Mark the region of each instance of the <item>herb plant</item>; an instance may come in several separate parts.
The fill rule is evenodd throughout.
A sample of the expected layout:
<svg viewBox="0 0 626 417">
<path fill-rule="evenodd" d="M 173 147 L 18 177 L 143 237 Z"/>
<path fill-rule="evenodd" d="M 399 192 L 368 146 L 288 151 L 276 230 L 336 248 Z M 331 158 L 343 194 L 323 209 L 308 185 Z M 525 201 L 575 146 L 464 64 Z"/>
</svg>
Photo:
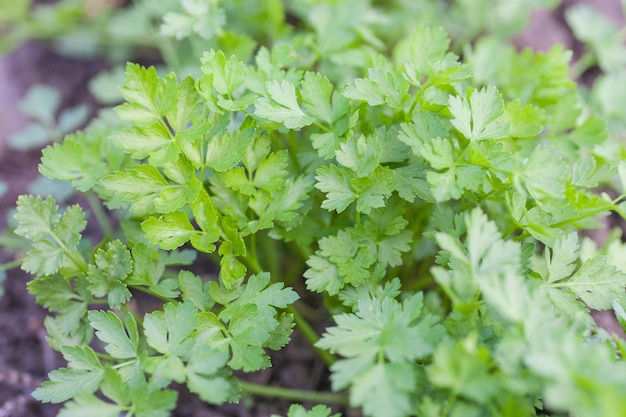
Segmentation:
<svg viewBox="0 0 626 417">
<path fill-rule="evenodd" d="M 120 92 L 125 102 L 115 108 L 118 122 L 98 121 L 43 150 L 39 172 L 52 179 L 69 181 L 78 191 L 95 195 L 115 215 L 98 217 L 104 239 L 96 243 L 83 238 L 88 215 L 78 204 L 60 209 L 52 197 L 21 196 L 18 201 L 15 233 L 33 242 L 21 267 L 35 276 L 27 288 L 51 314 L 45 321 L 50 345 L 63 354 L 68 366 L 54 371 L 33 395 L 42 402 L 66 402 L 59 416 L 168 416 L 177 405 L 177 383 L 209 403 L 237 402 L 243 393 L 360 408 L 367 417 L 442 416 L 626 416 L 626 343 L 596 327 L 589 310 L 614 310 L 624 325 L 626 275 L 616 254 L 625 249 L 616 236 L 604 247 L 597 247 L 577 232 L 602 226 L 600 219 L 611 212 L 625 216 L 626 165 L 597 153 L 608 140 L 604 120 L 588 113 L 567 71 L 571 53 L 558 46 L 545 53 L 514 49 L 489 37 L 463 49 L 463 58 L 450 50 L 450 39 L 443 27 L 419 25 L 401 36 L 367 24 L 372 11 L 356 1 L 317 3 L 305 20 L 305 1 L 292 7 L 303 28 L 285 44 L 276 33 L 249 58 L 215 48 L 204 51 L 194 75 L 183 76 L 129 63 Z M 245 374 L 272 366 L 268 352 L 285 347 L 295 326 L 303 333 L 329 367 L 332 392 L 307 392 L 247 383 Z M 329 325 L 320 337 L 300 298 L 304 291 L 319 294 Z M 322 405 L 309 411 L 295 404 L 287 415 L 327 417 L 332 410 Z M 190 36 L 184 15 L 169 15 L 172 36 Z M 617 197 L 597 189 L 618 179 Z M 202 258 L 212 259 L 220 272 L 214 278 Z M 191 17 L 195 3 L 217 6 L 217 2 L 183 2 Z M 206 25 L 190 28 L 205 35 Z"/>
</svg>

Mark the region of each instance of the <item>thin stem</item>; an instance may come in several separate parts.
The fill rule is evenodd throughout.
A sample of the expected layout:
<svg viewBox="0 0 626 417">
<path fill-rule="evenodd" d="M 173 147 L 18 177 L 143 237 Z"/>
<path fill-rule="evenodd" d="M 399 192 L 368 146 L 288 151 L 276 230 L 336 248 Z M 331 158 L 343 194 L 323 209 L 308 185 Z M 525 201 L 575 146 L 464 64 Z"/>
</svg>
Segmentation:
<svg viewBox="0 0 626 417">
<path fill-rule="evenodd" d="M 181 66 L 180 60 L 172 42 L 169 38 L 161 37 L 162 41 L 158 43 L 158 48 L 164 60 L 168 67 L 176 69 L 179 69 Z"/>
<path fill-rule="evenodd" d="M 337 404 L 345 406 L 349 406 L 348 397 L 343 393 L 320 392 L 269 386 L 261 385 L 240 381 L 240 385 L 243 391 L 250 394 L 268 397 L 288 399 L 297 401 L 330 404 Z"/>
<path fill-rule="evenodd" d="M 287 311 L 293 315 L 295 324 L 303 335 L 307 340 L 312 345 L 323 361 L 327 366 L 331 365 L 335 362 L 335 358 L 328 352 L 315 346 L 315 344 L 319 339 L 319 337 L 315 331 L 311 326 L 302 316 L 299 312 L 293 305 L 287 306 Z"/>
<path fill-rule="evenodd" d="M 12 261 L 11 261 L 1 264 L 0 265 L 0 270 L 4 270 L 7 271 L 16 268 L 20 267 L 22 263 L 22 259 L 17 259 Z"/>
<path fill-rule="evenodd" d="M 103 207 L 101 202 L 93 192 L 86 192 L 85 196 L 90 207 L 100 227 L 105 238 L 111 238 L 114 232 L 110 221 Z"/>
<path fill-rule="evenodd" d="M 316 126 L 325 132 L 331 132 L 331 130 L 327 127 L 322 124 L 316 120 L 312 123 Z"/>
<path fill-rule="evenodd" d="M 601 208 L 592 210 L 570 219 L 561 221 L 550 225 L 552 227 L 556 227 L 556 228 L 571 224 L 581 220 L 583 220 L 592 216 L 600 214 L 607 211 L 611 211 L 611 206 Z"/>
<path fill-rule="evenodd" d="M 277 254 L 279 253 L 278 247 L 276 240 L 269 237 L 266 234 L 263 238 L 263 243 L 262 247 L 264 248 L 263 253 L 263 257 L 268 265 L 269 270 L 271 277 L 277 277 L 281 275 L 281 271 L 280 264 Z"/>
<path fill-rule="evenodd" d="M 77 265 L 82 272 L 88 273 L 88 268 L 87 264 L 81 255 L 77 252 L 73 252 L 69 250 L 65 244 L 55 233 L 51 231 L 51 235 L 56 242 L 61 248 L 66 255 Z"/>
<path fill-rule="evenodd" d="M 253 256 L 247 256 L 243 258 L 243 259 L 247 266 L 251 269 L 254 274 L 258 274 L 262 272 L 264 272 L 259 263 L 257 259 L 252 257 Z"/>
<path fill-rule="evenodd" d="M 583 74 L 597 63 L 596 57 L 594 53 L 590 51 L 586 51 L 570 68 L 570 77 L 575 80 L 579 78 Z"/>
<path fill-rule="evenodd" d="M 173 303 L 178 302 L 176 301 L 178 300 L 167 297 L 158 294 L 154 292 L 143 286 L 135 285 L 128 285 L 129 287 L 158 298 L 165 302 L 171 302 Z"/>
</svg>

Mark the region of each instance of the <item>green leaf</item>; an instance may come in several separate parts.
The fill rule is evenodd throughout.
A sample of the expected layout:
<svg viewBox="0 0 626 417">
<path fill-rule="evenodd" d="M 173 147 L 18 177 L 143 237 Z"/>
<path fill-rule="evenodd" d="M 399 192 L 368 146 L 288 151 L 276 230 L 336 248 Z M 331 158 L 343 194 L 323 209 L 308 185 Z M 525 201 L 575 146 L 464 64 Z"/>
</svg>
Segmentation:
<svg viewBox="0 0 626 417">
<path fill-rule="evenodd" d="M 428 74 L 433 64 L 444 59 L 448 52 L 450 41 L 446 32 L 442 27 L 436 26 L 432 27 L 424 25 L 418 25 L 409 36 L 403 39 L 397 44 L 393 50 L 393 57 L 396 64 L 401 65 L 408 61 L 412 63 L 419 74 L 424 75 Z"/>
<path fill-rule="evenodd" d="M 165 131 L 162 125 L 157 124 L 141 129 L 136 127 L 119 130 L 113 133 L 111 140 L 114 145 L 125 152 L 131 155 L 132 158 L 140 160 L 148 157 L 159 151 L 163 152 L 168 151 L 176 156 L 176 152 L 173 140 L 169 137 L 170 133 Z"/>
<path fill-rule="evenodd" d="M 219 172 L 227 171 L 243 160 L 247 151 L 255 136 L 255 129 L 238 129 L 232 132 L 227 132 L 214 136 L 208 143 L 206 151 L 205 165 Z"/>
<path fill-rule="evenodd" d="M 289 160 L 287 152 L 281 151 L 282 152 L 272 153 L 265 159 L 260 162 L 254 174 L 253 184 L 256 188 L 271 192 L 277 191 L 284 186 L 287 175 L 288 175 L 287 168 Z"/>
<path fill-rule="evenodd" d="M 415 155 L 422 155 L 425 145 L 436 138 L 445 138 L 448 134 L 448 129 L 439 116 L 433 113 L 416 111 L 413 115 L 411 123 L 402 123 L 401 130 L 398 139 L 411 147 Z M 450 165 L 443 165 L 435 162 L 434 168 L 446 167 Z M 447 156 L 444 152 L 441 156 Z"/>
<path fill-rule="evenodd" d="M 545 113 L 542 109 L 529 104 L 522 106 L 521 101 L 519 99 L 506 103 L 505 111 L 502 117 L 502 121 L 510 123 L 510 127 L 508 135 L 512 137 L 521 138 L 533 137 L 541 133 L 544 129 Z"/>
<path fill-rule="evenodd" d="M 88 141 L 86 144 L 85 135 L 81 133 L 77 133 L 66 137 L 62 144 L 56 143 L 44 149 L 42 152 L 41 162 L 39 166 L 39 172 L 49 178 L 70 181 L 72 185 L 80 191 L 86 192 L 95 186 L 106 171 L 106 166 L 100 154 Z"/>
<path fill-rule="evenodd" d="M 221 319 L 230 320 L 232 309 L 242 305 L 253 304 L 259 308 L 259 315 L 273 315 L 276 308 L 284 308 L 296 301 L 300 297 L 290 288 L 284 288 L 284 284 L 279 282 L 268 285 L 270 282 L 270 275 L 267 273 L 261 273 L 250 276 L 246 285 L 239 289 L 237 299 L 229 303 L 227 307 L 220 314 Z"/>
<path fill-rule="evenodd" d="M 228 355 L 216 350 L 201 348 L 195 350 L 186 368 L 187 385 L 190 391 L 197 394 L 202 400 L 212 404 L 221 404 L 227 401 L 233 401 L 238 395 L 234 381 L 222 372 L 228 360 Z"/>
<path fill-rule="evenodd" d="M 184 10 L 184 13 L 173 12 L 169 12 L 164 15 L 160 31 L 162 35 L 174 37 L 179 40 L 189 37 L 193 32 L 205 40 L 210 39 L 221 32 L 226 22 L 226 16 L 224 10 L 220 7 L 218 1 L 192 0 L 181 0 L 181 4 Z"/>
<path fill-rule="evenodd" d="M 77 206 L 68 207 L 65 213 L 61 217 L 58 212 L 58 207 L 51 196 L 43 200 L 39 197 L 23 196 L 18 197 L 16 219 L 18 223 L 14 233 L 34 241 L 32 246 L 26 254 L 22 265 L 23 269 L 36 275 L 50 275 L 54 273 L 65 263 L 79 267 L 85 267 L 77 264 L 83 261 L 75 251 L 81 239 L 81 233 L 86 225 L 84 212 Z"/>
<path fill-rule="evenodd" d="M 417 377 L 414 368 L 392 363 L 379 363 L 370 368 L 367 372 L 357 378 L 350 391 L 350 398 L 351 404 L 360 405 L 366 414 L 375 417 L 403 417 L 409 415 L 413 412 L 413 402 L 414 388 L 417 384 Z"/>
<path fill-rule="evenodd" d="M 113 173 L 102 178 L 101 182 L 105 188 L 126 201 L 131 203 L 130 210 L 138 214 L 147 214 L 156 211 L 155 204 L 155 200 L 159 197 L 161 192 L 169 188 L 170 185 L 160 172 L 155 167 L 148 165 L 140 165 L 133 168 Z"/>
<path fill-rule="evenodd" d="M 453 117 L 451 121 L 454 127 L 468 139 L 474 141 L 488 139 L 498 139 L 506 136 L 510 128 L 510 124 L 499 119 L 504 113 L 504 106 L 501 95 L 495 87 L 489 87 L 474 91 L 470 95 L 469 100 L 455 96 L 450 97 L 449 102 L 449 110 Z"/>
<path fill-rule="evenodd" d="M 105 350 L 112 356 L 116 358 L 124 359 L 137 357 L 138 343 L 138 334 L 136 324 L 131 313 L 127 315 L 128 334 L 122 322 L 117 315 L 110 311 L 106 312 L 93 310 L 88 313 L 89 323 L 96 331 L 96 335 L 101 341 L 105 343 Z"/>
<path fill-rule="evenodd" d="M 331 98 L 333 91 L 333 86 L 327 77 L 319 73 L 306 72 L 301 87 L 301 92 L 303 104 L 305 108 L 308 112 L 319 120 L 331 124 L 335 120 Z"/>
<path fill-rule="evenodd" d="M 336 326 L 328 329 L 322 338 L 316 345 L 349 358 L 362 355 L 375 357 L 380 353 L 391 362 L 400 363 L 409 363 L 416 359 L 422 359 L 431 355 L 437 342 L 443 337 L 443 329 L 437 322 L 437 318 L 433 316 L 426 316 L 417 321 L 421 314 L 423 303 L 423 295 L 419 293 L 407 299 L 401 304 L 391 298 L 377 299 L 360 299 L 358 305 L 356 313 L 335 315 Z"/>
<path fill-rule="evenodd" d="M 55 125 L 56 114 L 60 106 L 61 100 L 61 96 L 58 90 L 49 86 L 41 84 L 34 84 L 27 92 L 25 96 L 19 103 L 19 108 L 22 113 L 35 119 L 41 122 L 45 125 Z"/>
<path fill-rule="evenodd" d="M 233 94 L 239 87 L 243 85 L 247 77 L 247 69 L 245 65 L 234 56 L 230 56 L 227 61 L 225 54 L 219 49 L 216 53 L 213 49 L 204 53 L 201 59 L 202 66 L 201 67 L 202 71 L 205 75 L 200 79 L 200 83 L 206 82 L 210 82 L 211 86 L 216 90 L 218 94 L 227 95 Z"/>
<path fill-rule="evenodd" d="M 68 368 L 63 368 L 50 372 L 49 376 L 50 380 L 45 382 L 32 393 L 33 397 L 40 401 L 45 402 L 58 403 L 63 402 L 81 393 L 91 393 L 97 390 L 104 375 L 104 369 L 98 360 L 93 350 L 87 346 L 77 346 L 73 347 L 67 346 L 62 349 L 64 357 L 68 360 Z"/>
<path fill-rule="evenodd" d="M 191 238 L 200 233 L 192 225 L 186 213 L 182 211 L 176 211 L 178 212 L 168 213 L 158 217 L 150 217 L 143 222 L 141 226 L 151 244 L 158 244 L 163 250 L 171 250 L 176 249 L 188 242 Z"/>
<path fill-rule="evenodd" d="M 115 240 L 106 244 L 106 249 L 100 248 L 95 252 L 94 257 L 95 264 L 89 265 L 87 280 L 90 282 L 88 288 L 93 295 L 97 297 L 102 297 L 107 296 L 109 304 L 113 307 L 118 307 L 126 302 L 130 299 L 131 295 L 124 282 L 126 278 L 132 270 L 132 266 L 130 253 L 126 248 L 119 240 Z"/>
<path fill-rule="evenodd" d="M 571 276 L 577 265 L 574 262 L 579 258 L 579 250 L 578 237 L 576 233 L 570 233 L 565 237 L 556 241 L 551 250 L 546 248 L 545 253 L 545 257 L 548 268 L 546 279 L 548 283 L 556 282 Z"/>
<path fill-rule="evenodd" d="M 376 137 L 372 136 L 367 137 L 362 136 L 357 139 L 351 138 L 341 144 L 340 149 L 336 151 L 337 162 L 353 171 L 358 178 L 370 176 L 379 164 L 379 157 L 382 152 L 381 143 Z"/>
<path fill-rule="evenodd" d="M 22 260 L 22 269 L 25 271 L 37 276 L 50 275 L 56 273 L 63 264 L 64 258 L 63 250 L 59 246 L 48 240 L 41 240 L 33 243 L 31 247 Z"/>
<path fill-rule="evenodd" d="M 58 417 L 118 417 L 123 412 L 124 408 L 122 405 L 109 403 L 104 401 L 93 395 L 89 394 L 79 394 L 74 397 L 72 401 L 67 402 L 58 414 Z"/>
<path fill-rule="evenodd" d="M 218 318 L 228 324 L 228 340 L 232 355 L 228 365 L 233 369 L 242 369 L 247 372 L 264 368 L 270 365 L 269 358 L 264 351 L 264 347 L 273 345 L 269 338 L 275 336 L 275 331 L 282 325 L 277 319 L 277 308 L 285 308 L 299 297 L 294 291 L 288 288 L 283 288 L 283 283 L 275 283 L 268 286 L 270 277 L 266 272 L 249 277 L 247 284 L 238 289 L 227 292 L 215 284 L 211 285 L 211 295 L 217 302 L 225 305 Z"/>
<path fill-rule="evenodd" d="M 430 191 L 430 187 L 426 178 L 426 164 L 412 164 L 407 166 L 394 169 L 395 183 L 394 187 L 400 197 L 404 200 L 410 203 L 414 202 L 416 197 L 429 202 L 434 201 Z"/>
<path fill-rule="evenodd" d="M 349 85 L 344 89 L 342 94 L 346 97 L 354 100 L 366 102 L 371 106 L 377 106 L 386 103 L 393 109 L 406 111 L 410 104 L 410 97 L 408 93 L 409 84 L 398 72 L 390 71 L 380 68 L 371 68 L 367 70 L 369 78 L 358 78 L 354 80 L 354 85 Z"/>
<path fill-rule="evenodd" d="M 30 123 L 23 129 L 10 135 L 8 142 L 11 148 L 18 150 L 29 150 L 38 149 L 48 144 L 51 140 L 48 130 L 42 125 L 38 123 Z"/>
<path fill-rule="evenodd" d="M 329 210 L 334 210 L 338 213 L 342 212 L 355 200 L 356 196 L 351 186 L 351 182 L 352 176 L 347 168 L 339 167 L 331 163 L 329 166 L 320 167 L 317 172 L 315 188 L 326 193 L 326 198 L 322 204 L 322 208 Z"/>
<path fill-rule="evenodd" d="M 195 329 L 197 321 L 195 316 L 196 312 L 194 305 L 190 302 L 183 303 L 167 303 L 163 311 L 146 314 L 143 323 L 144 331 L 148 344 L 158 352 L 165 355 L 182 356 L 189 352 L 195 342 L 192 334 Z"/>
<path fill-rule="evenodd" d="M 152 390 L 145 385 L 141 385 L 137 387 L 131 387 L 131 395 L 132 409 L 137 417 L 169 417 L 173 409 L 176 407 L 178 395 L 176 391 L 166 389 Z"/>
<path fill-rule="evenodd" d="M 577 272 L 564 284 L 587 304 L 591 309 L 604 310 L 611 309 L 613 302 L 623 296 L 626 285 L 626 273 L 618 270 L 613 265 L 607 265 L 607 259 L 603 256 L 597 256 L 585 261 Z"/>
<path fill-rule="evenodd" d="M 357 197 L 356 210 L 362 213 L 369 214 L 372 209 L 384 207 L 386 199 L 394 192 L 395 178 L 394 171 L 387 167 L 378 166 L 369 177 L 351 179 L 351 185 Z M 331 196 L 328 193 L 327 197 Z"/>
<path fill-rule="evenodd" d="M 85 104 L 79 104 L 77 106 L 65 109 L 59 114 L 58 125 L 59 129 L 62 134 L 66 134 L 71 132 L 77 129 L 86 122 L 89 116 L 90 110 L 89 106 Z"/>
<path fill-rule="evenodd" d="M 184 301 L 191 301 L 198 310 L 203 311 L 208 311 L 215 303 L 209 293 L 209 284 L 202 281 L 201 278 L 188 271 L 180 271 L 178 278 L 180 284 L 183 300 Z"/>
<path fill-rule="evenodd" d="M 327 258 L 317 255 L 318 251 L 315 255 L 311 256 L 307 261 L 309 268 L 305 271 L 304 276 L 306 279 L 306 283 L 307 289 L 320 293 L 325 292 L 332 296 L 337 295 L 344 286 L 344 282 L 340 274 L 336 265 Z"/>
<path fill-rule="evenodd" d="M 356 313 L 335 315 L 336 326 L 328 328 L 316 346 L 338 353 L 347 358 L 338 361 L 331 365 L 333 389 L 337 390 L 351 386 L 350 397 L 352 405 L 362 405 L 367 415 L 378 416 L 392 415 L 397 417 L 409 415 L 412 411 L 412 397 L 416 392 L 417 375 L 411 364 L 415 360 L 429 357 L 444 334 L 443 327 L 437 323 L 437 318 L 433 316 L 421 316 L 423 304 L 423 295 L 419 292 L 401 303 L 390 297 L 377 298 L 363 297 L 359 299 Z"/>
<path fill-rule="evenodd" d="M 206 192 L 201 192 L 197 200 L 190 205 L 195 221 L 202 230 L 201 234 L 192 235 L 190 240 L 193 246 L 200 251 L 210 253 L 215 250 L 215 243 L 219 238 L 221 234 L 221 230 L 219 226 L 220 215 L 218 210 Z"/>
<path fill-rule="evenodd" d="M 125 74 L 125 80 L 120 90 L 122 97 L 128 102 L 115 108 L 117 115 L 121 118 L 126 121 L 144 126 L 159 122 L 161 115 L 157 109 L 155 102 L 159 80 L 155 67 L 146 68 L 136 64 L 130 63 L 126 65 Z"/>
<path fill-rule="evenodd" d="M 38 240 L 43 238 L 48 234 L 52 232 L 55 224 L 59 221 L 60 217 L 56 203 L 52 197 L 48 197 L 44 200 L 40 197 L 22 195 L 18 197 L 17 204 L 17 211 L 15 218 L 18 224 L 15 230 L 16 234 L 31 240 Z"/>
<path fill-rule="evenodd" d="M 525 180 L 525 184 L 528 191 L 534 198 L 540 200 L 545 197 L 554 198 L 558 198 L 563 196 L 567 172 L 563 168 L 563 162 L 555 153 L 552 147 L 539 145 L 533 151 L 528 158 L 522 170 L 521 174 Z"/>
<path fill-rule="evenodd" d="M 499 395 L 502 388 L 502 382 L 499 377 L 491 373 L 492 363 L 489 350 L 484 346 L 477 345 L 476 339 L 471 337 L 451 343 L 445 343 L 440 345 L 435 352 L 432 365 L 427 368 L 428 378 L 435 386 L 448 389 L 452 392 L 460 394 L 477 402 L 487 404 Z"/>
<path fill-rule="evenodd" d="M 298 103 L 295 90 L 295 86 L 286 79 L 281 82 L 275 81 L 267 81 L 266 86 L 268 97 L 261 97 L 257 99 L 255 106 L 255 115 L 283 124 L 289 129 L 300 129 L 313 123 L 315 119 L 303 112 Z"/>
</svg>

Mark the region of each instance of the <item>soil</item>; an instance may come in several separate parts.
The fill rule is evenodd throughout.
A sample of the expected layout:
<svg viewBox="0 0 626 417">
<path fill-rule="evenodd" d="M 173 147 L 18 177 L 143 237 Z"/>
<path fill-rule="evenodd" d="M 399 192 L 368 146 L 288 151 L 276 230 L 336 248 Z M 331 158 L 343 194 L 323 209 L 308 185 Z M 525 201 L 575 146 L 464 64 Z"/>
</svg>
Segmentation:
<svg viewBox="0 0 626 417">
<path fill-rule="evenodd" d="M 18 195 L 28 192 L 28 187 L 36 177 L 40 151 L 25 151 L 12 149 L 7 144 L 9 136 L 26 126 L 28 120 L 18 112 L 16 104 L 30 86 L 36 83 L 48 84 L 58 88 L 63 96 L 62 108 L 87 102 L 95 111 L 95 105 L 86 88 L 87 81 L 105 66 L 104 62 L 97 59 L 82 61 L 58 55 L 47 44 L 31 42 L 0 58 L 0 180 L 8 184 L 8 191 L 0 200 L 0 236 L 4 234 Z M 44 380 L 48 372 L 63 365 L 63 359 L 46 345 L 43 321 L 46 313 L 34 303 L 34 299 L 25 291 L 29 276 L 18 269 L 11 269 L 3 285 L 5 293 L 0 300 L 0 417 L 54 417 L 59 409 L 59 405 L 41 404 L 32 399 L 30 392 Z M 302 336 L 296 332 L 287 348 L 273 356 L 274 367 L 248 377 L 253 382 L 304 389 L 328 389 L 328 380 L 324 366 Z M 538 12 L 533 15 L 529 29 L 515 40 L 519 46 L 530 46 L 539 50 L 545 50 L 558 41 L 578 53 L 581 48 L 574 40 L 564 21 L 563 10 L 574 3 L 591 3 L 608 16 L 623 24 L 620 0 L 573 1 L 566 0 L 553 12 Z M 286 415 L 289 402 L 272 400 L 254 401 L 242 400 L 240 404 L 215 407 L 204 404 L 181 388 L 179 406 L 172 416 L 179 417 L 266 417 L 272 414 Z M 619 332 L 619 327 L 611 315 L 598 313 L 597 321 L 610 331 Z M 12 255 L 0 251 L 0 263 L 12 261 Z"/>
</svg>

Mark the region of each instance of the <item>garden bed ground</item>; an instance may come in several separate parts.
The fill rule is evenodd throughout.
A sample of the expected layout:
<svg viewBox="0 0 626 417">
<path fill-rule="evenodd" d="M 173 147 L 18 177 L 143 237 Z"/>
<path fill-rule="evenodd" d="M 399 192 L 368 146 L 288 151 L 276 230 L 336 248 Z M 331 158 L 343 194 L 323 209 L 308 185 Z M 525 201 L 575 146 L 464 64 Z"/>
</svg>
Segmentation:
<svg viewBox="0 0 626 417">
<path fill-rule="evenodd" d="M 0 232 L 7 227 L 7 219 L 18 195 L 27 192 L 28 186 L 37 175 L 37 166 L 40 156 L 40 151 L 23 151 L 12 149 L 7 145 L 8 137 L 26 125 L 27 121 L 17 110 L 16 103 L 33 83 L 49 84 L 59 88 L 63 96 L 63 107 L 87 102 L 94 105 L 87 92 L 86 84 L 90 77 L 104 66 L 100 61 L 73 61 L 57 55 L 44 44 L 30 43 L 0 59 L 0 179 L 8 184 L 9 190 L 0 200 Z M 36 403 L 29 394 L 45 377 L 48 372 L 62 365 L 62 359 L 45 343 L 44 311 L 37 306 L 25 287 L 29 277 L 17 268 L 8 272 L 4 286 L 5 294 L 0 300 L 0 417 L 55 416 L 59 406 Z M 255 382 L 309 389 L 327 388 L 322 364 L 298 334 L 294 334 L 293 342 L 274 359 L 274 367 L 254 375 Z M 565 1 L 561 7 L 553 12 L 534 14 L 530 29 L 517 39 L 518 45 L 528 45 L 545 51 L 552 43 L 561 42 L 576 52 L 579 48 L 574 42 L 564 22 L 563 9 L 577 1 Z M 248 407 L 245 400 L 241 404 L 217 408 L 204 405 L 196 397 L 180 392 L 184 398 L 174 416 L 216 417 L 223 416 L 268 416 L 273 413 L 286 414 L 287 402 L 270 400 L 255 403 L 254 409 Z M 620 20 L 621 10 L 620 1 L 594 0 L 586 3 L 593 3 L 608 16 Z M 612 330 L 615 323 L 609 316 L 599 316 L 602 325 Z M 0 252 L 0 263 L 11 261 L 10 255 Z"/>
</svg>

